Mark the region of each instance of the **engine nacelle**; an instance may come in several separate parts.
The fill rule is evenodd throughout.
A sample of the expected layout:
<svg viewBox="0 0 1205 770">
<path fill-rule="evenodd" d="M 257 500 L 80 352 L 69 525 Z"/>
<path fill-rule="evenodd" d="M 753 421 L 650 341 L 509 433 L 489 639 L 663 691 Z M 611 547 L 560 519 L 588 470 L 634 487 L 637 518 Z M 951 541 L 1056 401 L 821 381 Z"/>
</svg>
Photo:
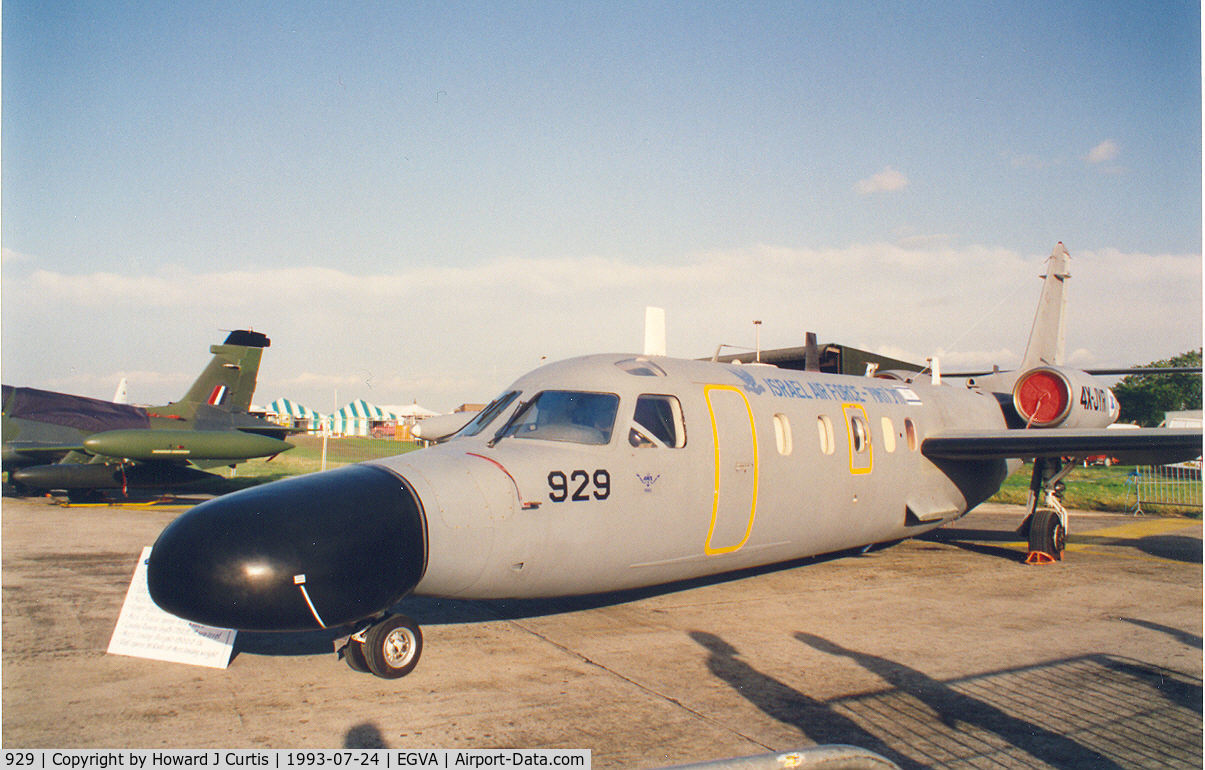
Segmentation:
<svg viewBox="0 0 1205 770">
<path fill-rule="evenodd" d="M 1044 428 L 1101 428 L 1112 424 L 1119 416 L 1120 406 L 1112 391 L 1090 375 L 1082 371 L 1051 366 L 1031 369 L 1018 377 L 1013 388 L 1013 406 L 1029 427 Z"/>
</svg>

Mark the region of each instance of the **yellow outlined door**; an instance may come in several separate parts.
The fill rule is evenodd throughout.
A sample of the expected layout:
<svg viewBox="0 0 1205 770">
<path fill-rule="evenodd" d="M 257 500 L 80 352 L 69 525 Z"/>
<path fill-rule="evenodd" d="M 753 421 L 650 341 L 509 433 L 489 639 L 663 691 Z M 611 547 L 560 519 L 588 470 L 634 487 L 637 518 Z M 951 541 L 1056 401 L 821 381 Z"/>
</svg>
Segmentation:
<svg viewBox="0 0 1205 770">
<path fill-rule="evenodd" d="M 846 403 L 842 405 L 846 426 L 849 454 L 849 465 L 851 474 L 859 475 L 872 473 L 873 465 L 873 449 L 871 440 L 870 423 L 865 409 L 862 405 Z"/>
<path fill-rule="evenodd" d="M 707 385 L 704 390 L 710 414 L 714 451 L 714 491 L 710 525 L 704 553 L 711 555 L 733 552 L 743 547 L 751 535 L 756 511 L 759 472 L 756 433 L 751 407 L 745 394 L 737 387 L 722 385 Z"/>
</svg>

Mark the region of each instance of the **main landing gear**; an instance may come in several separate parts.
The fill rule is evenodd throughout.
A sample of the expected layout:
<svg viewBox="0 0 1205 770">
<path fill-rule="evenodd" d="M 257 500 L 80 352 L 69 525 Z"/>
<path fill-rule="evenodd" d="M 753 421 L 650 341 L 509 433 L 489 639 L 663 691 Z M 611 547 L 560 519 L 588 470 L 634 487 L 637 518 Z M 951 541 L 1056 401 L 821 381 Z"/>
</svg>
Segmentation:
<svg viewBox="0 0 1205 770">
<path fill-rule="evenodd" d="M 1064 486 L 1061 481 L 1074 467 L 1074 463 L 1064 464 L 1059 458 L 1036 458 L 1027 503 L 1027 515 L 1018 532 L 1028 538 L 1029 553 L 1026 564 L 1049 564 L 1062 559 L 1066 544 L 1068 514 L 1061 501 Z M 1039 503 L 1044 501 L 1045 505 L 1039 508 Z"/>
<path fill-rule="evenodd" d="M 410 673 L 418 663 L 423 644 L 422 634 L 418 624 L 410 618 L 402 615 L 388 615 L 361 629 L 346 639 L 346 643 L 338 650 L 350 668 L 358 672 L 370 672 L 379 677 L 389 679 L 399 678 Z"/>
</svg>

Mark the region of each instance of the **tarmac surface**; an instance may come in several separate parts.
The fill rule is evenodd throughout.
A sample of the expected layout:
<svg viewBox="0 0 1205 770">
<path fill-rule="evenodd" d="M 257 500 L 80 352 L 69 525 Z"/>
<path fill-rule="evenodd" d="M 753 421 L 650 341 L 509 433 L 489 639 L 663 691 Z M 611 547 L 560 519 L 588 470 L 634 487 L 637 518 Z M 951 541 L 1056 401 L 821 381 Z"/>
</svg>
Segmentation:
<svg viewBox="0 0 1205 770">
<path fill-rule="evenodd" d="M 1202 529 L 1200 521 L 1074 512 L 1068 558 L 1052 566 L 1028 566 L 1013 530 L 1020 522 L 1020 508 L 989 505 L 928 536 L 869 553 L 821 559 L 653 590 L 558 601 L 481 602 L 411 599 L 398 608 L 423 623 L 426 648 L 414 674 L 391 682 L 354 672 L 330 652 L 329 634 L 240 635 L 229 668 L 221 670 L 105 654 L 141 549 L 183 508 L 63 508 L 44 499 L 4 500 L 2 509 L 3 741 L 5 748 L 589 748 L 596 767 L 656 767 L 833 743 L 855 744 L 887 756 L 903 767 L 1200 767 L 1202 762 Z"/>
</svg>

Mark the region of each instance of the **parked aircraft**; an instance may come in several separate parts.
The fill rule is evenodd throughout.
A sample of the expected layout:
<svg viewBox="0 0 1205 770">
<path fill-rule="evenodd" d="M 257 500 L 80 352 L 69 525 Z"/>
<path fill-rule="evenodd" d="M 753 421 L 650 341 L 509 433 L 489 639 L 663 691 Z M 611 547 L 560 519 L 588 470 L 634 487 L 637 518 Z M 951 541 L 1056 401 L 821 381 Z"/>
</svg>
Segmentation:
<svg viewBox="0 0 1205 770">
<path fill-rule="evenodd" d="M 425 418 L 413 427 L 412 434 L 415 438 L 426 441 L 438 442 L 445 440 L 465 427 L 468 422 L 476 417 L 479 412 L 453 412 L 453 413 Z"/>
<path fill-rule="evenodd" d="M 282 439 L 288 430 L 248 413 L 263 351 L 271 342 L 264 334 L 251 331 L 233 331 L 221 345 L 211 346 L 211 362 L 181 400 L 159 407 L 142 407 L 29 388 L 3 386 L 3 467 L 16 491 L 64 489 L 72 496 L 95 494 L 96 490 L 162 486 L 215 478 L 205 470 L 235 464 L 251 458 L 273 456 L 293 446 Z"/>
<path fill-rule="evenodd" d="M 188 620 L 226 628 L 279 632 L 347 626 L 341 653 L 352 667 L 392 679 L 412 671 L 422 650 L 422 631 L 409 617 L 383 614 L 408 594 L 464 598 L 522 598 L 598 593 L 660 584 L 908 538 L 955 520 L 992 495 L 1023 458 L 1037 458 L 1025 528 L 1033 551 L 1053 560 L 1062 554 L 1067 521 L 1056 494 L 1064 457 L 1106 452 L 1143 463 L 1197 456 L 1201 431 L 1105 430 L 1118 416 L 1118 402 L 1101 382 L 1061 364 L 1064 288 L 1069 275 L 1067 253 L 1060 243 L 1050 258 L 1023 368 L 950 385 L 935 373 L 883 372 L 871 377 L 631 354 L 594 355 L 548 364 L 520 378 L 450 440 L 426 450 L 263 485 L 204 503 L 177 519 L 161 533 L 148 562 L 148 587 L 158 606 Z"/>
</svg>

